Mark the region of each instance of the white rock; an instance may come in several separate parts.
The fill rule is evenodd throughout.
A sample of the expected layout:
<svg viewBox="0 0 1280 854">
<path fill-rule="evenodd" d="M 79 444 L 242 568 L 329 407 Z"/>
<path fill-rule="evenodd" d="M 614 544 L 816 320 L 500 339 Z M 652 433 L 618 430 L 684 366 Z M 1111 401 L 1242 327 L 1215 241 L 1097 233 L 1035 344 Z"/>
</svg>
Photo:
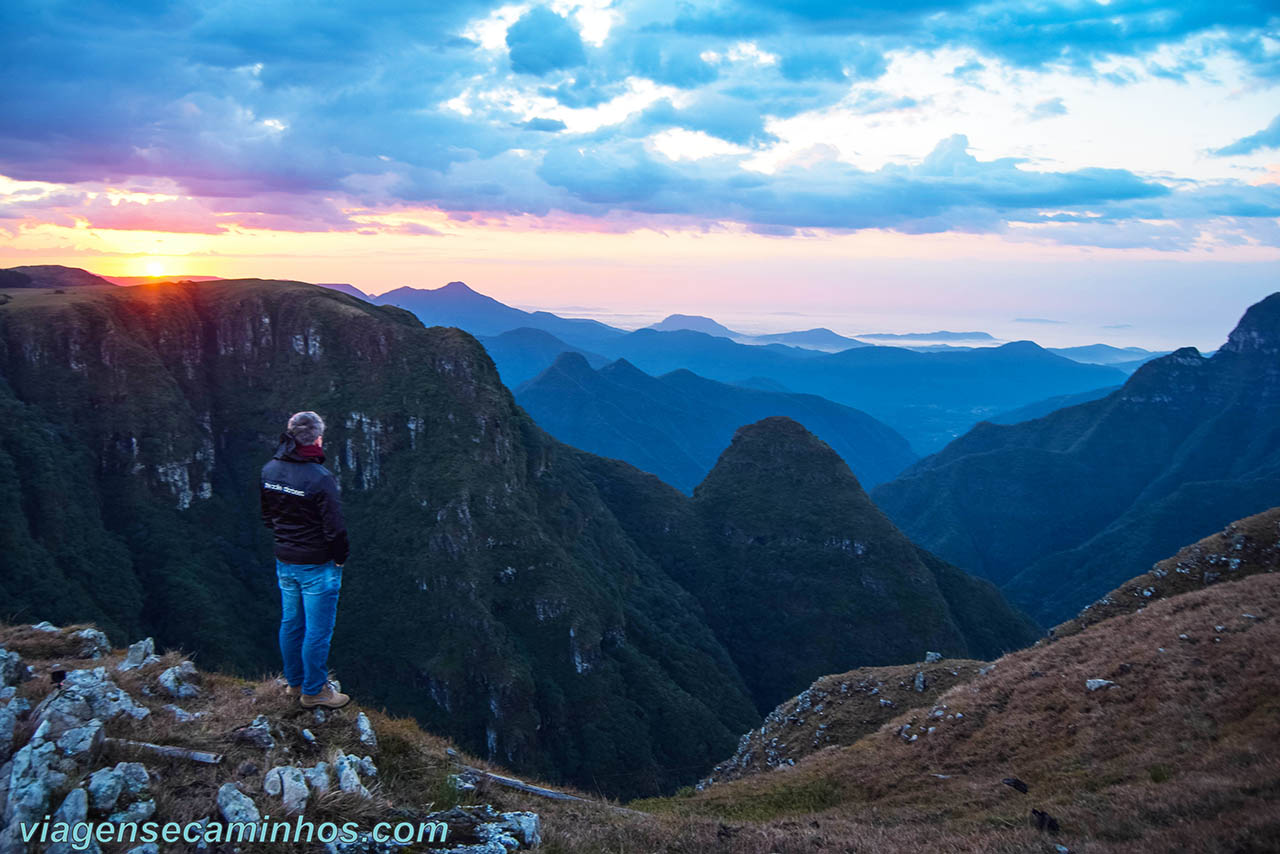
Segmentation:
<svg viewBox="0 0 1280 854">
<path fill-rule="evenodd" d="M 78 762 L 88 763 L 101 741 L 102 735 L 102 723 L 95 718 L 84 725 L 66 730 L 58 737 L 56 742 L 59 752 L 64 756 Z"/>
<path fill-rule="evenodd" d="M 153 638 L 148 637 L 129 646 L 125 658 L 115 667 L 119 671 L 124 672 L 140 668 L 159 661 L 159 657 L 155 653 L 155 646 Z"/>
<path fill-rule="evenodd" d="M 51 792 L 65 785 L 68 777 L 54 766 L 53 762 L 56 758 L 56 747 L 52 742 L 33 740 L 16 752 L 12 760 L 8 783 L 7 800 L 4 813 L 4 824 L 9 827 L 21 822 L 39 821 L 49 809 Z"/>
<path fill-rule="evenodd" d="M 368 717 L 364 711 L 358 713 L 356 721 L 358 736 L 361 743 L 375 750 L 377 749 L 377 741 L 376 734 Z"/>
<path fill-rule="evenodd" d="M 926 663 L 931 663 L 936 662 L 942 659 L 941 653 L 933 651 L 927 651 L 924 661 Z"/>
<path fill-rule="evenodd" d="M 158 678 L 159 685 L 172 697 L 179 699 L 183 699 L 195 696 L 199 693 L 199 689 L 189 681 L 197 677 L 197 669 L 191 661 L 183 661 L 178 665 L 168 668 L 162 672 Z"/>
<path fill-rule="evenodd" d="M 270 720 L 264 715 L 259 715 L 246 727 L 239 734 L 239 739 L 245 741 L 256 747 L 266 750 L 272 749 L 277 745 L 271 733 Z"/>
<path fill-rule="evenodd" d="M 178 723 L 186 723 L 196 720 L 202 713 L 193 714 L 174 704 L 165 704 L 163 709 L 173 714 Z"/>
<path fill-rule="evenodd" d="M 82 641 L 81 647 L 78 653 L 78 657 L 84 659 L 99 659 L 110 653 L 112 648 L 109 640 L 103 632 L 93 628 L 87 628 L 74 633 L 73 637 Z"/>
<path fill-rule="evenodd" d="M 540 816 L 534 812 L 511 812 L 501 813 L 501 817 L 506 826 L 525 848 L 537 848 L 541 843 L 541 833 Z"/>
<path fill-rule="evenodd" d="M 88 798 L 84 788 L 75 788 L 69 792 L 52 818 L 53 823 L 63 822 L 72 827 L 86 823 L 88 816 Z M 46 854 L 69 854 L 73 852 L 89 854 L 99 854 L 100 848 L 96 840 L 90 839 L 87 845 L 70 840 L 66 842 L 54 842 L 46 850 Z"/>
<path fill-rule="evenodd" d="M 0 686 L 13 686 L 29 677 L 29 670 L 23 663 L 20 654 L 0 647 Z"/>
<path fill-rule="evenodd" d="M 268 796 L 279 797 L 282 791 L 281 771 L 287 766 L 275 766 L 265 775 L 263 783 L 263 790 Z"/>
<path fill-rule="evenodd" d="M 219 789 L 217 796 L 217 805 L 220 813 L 226 822 L 243 822 L 258 823 L 262 817 L 251 799 L 239 790 L 234 783 L 229 782 L 223 784 Z"/>
<path fill-rule="evenodd" d="M 138 762 L 119 762 L 114 768 L 122 776 L 124 792 L 130 796 L 137 797 L 149 792 L 150 777 L 148 772 L 143 764 Z"/>
<path fill-rule="evenodd" d="M 31 628 L 40 631 L 48 633 L 56 633 L 61 631 L 61 629 L 47 621 L 43 621 L 39 623 L 31 625 Z"/>
<path fill-rule="evenodd" d="M 366 798 L 371 797 L 371 793 L 361 782 L 358 771 L 358 764 L 356 759 L 339 751 L 334 762 L 334 768 L 338 781 L 339 788 L 345 792 L 358 794 Z"/>
<path fill-rule="evenodd" d="M 376 777 L 378 774 L 378 770 L 371 757 L 366 755 L 358 760 L 356 764 L 359 772 L 362 777 Z"/>
<path fill-rule="evenodd" d="M 1085 684 L 1088 691 L 1094 691 L 1112 686 L 1116 683 L 1109 680 L 1097 678 L 1088 679 Z"/>
<path fill-rule="evenodd" d="M 291 766 L 281 770 L 280 777 L 282 784 L 282 802 L 286 813 L 291 815 L 304 812 L 309 796 L 309 791 L 305 776 L 300 769 Z"/>
<path fill-rule="evenodd" d="M 91 774 L 88 781 L 88 794 L 89 802 L 95 812 L 100 813 L 107 813 L 114 810 L 116 803 L 124 789 L 124 777 L 122 773 L 114 768 L 100 768 Z"/>
<path fill-rule="evenodd" d="M 9 707 L 0 708 L 0 763 L 6 762 L 12 754 L 16 723 L 16 715 Z"/>
<path fill-rule="evenodd" d="M 116 824 L 133 824 L 145 822 L 155 814 L 156 806 L 153 799 L 135 801 L 124 809 L 110 815 L 107 820 Z"/>
<path fill-rule="evenodd" d="M 102 666 L 89 670 L 73 670 L 67 674 L 60 691 L 43 701 L 36 711 L 36 720 L 42 722 L 49 721 L 57 732 L 83 725 L 96 718 L 105 723 L 125 714 L 137 720 L 145 719 L 150 711 L 135 702 L 131 696 L 112 681 Z"/>
<path fill-rule="evenodd" d="M 322 761 L 317 763 L 314 767 L 303 769 L 304 774 L 311 789 L 318 794 L 322 794 L 326 792 L 331 788 L 332 782 L 330 778 L 328 763 Z"/>
</svg>

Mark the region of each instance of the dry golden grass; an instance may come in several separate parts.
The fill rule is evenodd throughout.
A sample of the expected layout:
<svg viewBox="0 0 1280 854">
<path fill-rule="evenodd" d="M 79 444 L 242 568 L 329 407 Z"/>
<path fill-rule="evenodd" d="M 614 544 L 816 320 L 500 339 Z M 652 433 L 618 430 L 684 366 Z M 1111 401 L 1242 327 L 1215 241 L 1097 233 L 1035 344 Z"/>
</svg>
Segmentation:
<svg viewBox="0 0 1280 854">
<path fill-rule="evenodd" d="M 760 728 L 750 731 L 745 749 L 741 747 L 733 760 L 718 765 L 710 775 L 716 784 L 750 774 L 765 772 L 784 763 L 792 764 L 821 749 L 852 744 L 908 709 L 930 704 L 943 692 L 975 677 L 986 662 L 967 659 L 945 659 L 934 662 L 859 668 L 845 673 L 821 677 L 800 695 L 779 705 L 766 719 Z M 916 673 L 924 674 L 924 691 L 915 691 Z"/>
<path fill-rule="evenodd" d="M 788 821 L 841 825 L 842 844 L 861 851 L 903 851 L 923 842 L 922 827 L 956 851 L 996 851 L 1011 840 L 1040 844 L 1051 838 L 1026 826 L 1032 806 L 1048 812 L 1062 824 L 1052 841 L 1078 851 L 1280 851 L 1280 745 L 1280 575 L 1259 575 L 1154 603 L 1143 611 L 1109 620 L 1052 644 L 1007 655 L 986 675 L 944 693 L 937 702 L 964 714 L 963 720 L 930 720 L 927 709 L 909 711 L 853 746 L 820 751 L 795 767 L 746 778 L 685 798 L 648 802 L 647 808 L 673 815 L 753 819 L 775 826 Z M 908 743 L 897 732 L 908 723 L 916 733 L 926 723 L 937 730 Z M 892 828 L 894 841 L 881 843 L 862 835 L 877 827 Z M 1084 685 L 1089 678 L 1113 679 L 1116 685 L 1090 693 Z M 1000 782 L 1012 775 L 1031 787 L 1026 796 Z"/>
</svg>

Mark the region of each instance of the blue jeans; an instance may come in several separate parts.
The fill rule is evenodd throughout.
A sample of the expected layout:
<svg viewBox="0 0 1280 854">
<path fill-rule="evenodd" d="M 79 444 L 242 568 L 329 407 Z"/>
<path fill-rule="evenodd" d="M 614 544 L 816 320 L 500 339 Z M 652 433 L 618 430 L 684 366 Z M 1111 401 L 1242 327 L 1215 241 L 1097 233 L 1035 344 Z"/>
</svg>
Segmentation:
<svg viewBox="0 0 1280 854">
<path fill-rule="evenodd" d="M 290 686 L 300 686 L 303 694 L 314 695 L 322 690 L 327 680 L 327 662 L 341 584 L 342 569 L 331 561 L 323 564 L 308 565 L 287 563 L 277 559 L 277 576 L 282 598 L 282 617 L 279 634 L 284 676 Z"/>
</svg>

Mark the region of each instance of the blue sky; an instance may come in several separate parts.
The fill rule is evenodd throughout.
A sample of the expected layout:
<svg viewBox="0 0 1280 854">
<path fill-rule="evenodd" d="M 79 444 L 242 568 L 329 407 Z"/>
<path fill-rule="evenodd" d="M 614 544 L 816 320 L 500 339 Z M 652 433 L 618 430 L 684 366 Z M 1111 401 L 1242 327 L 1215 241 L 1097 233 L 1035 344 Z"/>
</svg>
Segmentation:
<svg viewBox="0 0 1280 854">
<path fill-rule="evenodd" d="M 1120 272 L 1186 262 L 1177 279 L 1204 279 L 1159 321 L 1169 331 L 1180 306 L 1192 320 L 1225 301 L 1236 315 L 1280 273 L 1280 16 L 1266 2 L 906 2 L 849 4 L 795 0 L 698 3 L 610 0 L 542 3 L 328 2 L 312 6 L 245 0 L 82 2 L 11 0 L 0 7 L 0 260 L 75 262 L 122 274 L 156 270 L 351 280 L 372 290 L 465 278 L 509 301 L 657 305 L 685 299 L 671 310 L 770 309 L 752 276 L 691 291 L 689 282 L 723 278 L 744 255 L 802 267 L 816 284 L 793 297 L 811 309 L 898 311 L 873 289 L 905 290 L 915 303 L 951 292 L 912 284 L 911 261 L 951 264 L 967 303 L 998 318 L 1039 315 L 1034 288 L 1005 283 L 983 293 L 967 270 L 1002 262 L 1031 276 L 1052 262 L 1051 307 L 1072 284 L 1062 265 L 1117 280 Z M 1168 274 L 1151 272 L 1120 294 L 1117 306 L 1091 306 L 1098 328 L 1127 324 Z M 596 276 L 601 253 L 617 257 L 629 287 L 605 299 Z M 655 253 L 688 260 L 678 269 L 643 266 Z M 852 270 L 885 269 L 874 284 L 849 284 Z M 694 253 L 680 248 L 699 235 L 706 242 Z"/>
</svg>

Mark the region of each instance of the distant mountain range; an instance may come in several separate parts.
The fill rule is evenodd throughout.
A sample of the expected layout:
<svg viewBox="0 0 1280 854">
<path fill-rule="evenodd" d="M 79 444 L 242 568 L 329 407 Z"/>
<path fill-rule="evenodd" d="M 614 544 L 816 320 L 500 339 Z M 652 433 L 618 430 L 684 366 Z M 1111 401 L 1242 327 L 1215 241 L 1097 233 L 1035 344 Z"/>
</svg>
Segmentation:
<svg viewBox="0 0 1280 854">
<path fill-rule="evenodd" d="M 704 479 L 739 427 L 772 416 L 789 416 L 823 439 L 842 457 L 866 488 L 887 480 L 916 460 L 906 440 L 886 425 L 861 412 L 813 395 L 751 389 L 709 380 L 683 369 L 654 378 L 622 359 L 596 369 L 582 353 L 568 352 L 561 354 L 550 367 L 515 390 L 516 400 L 541 426 L 562 441 L 597 454 L 626 461 L 689 493 Z"/>
<path fill-rule="evenodd" d="M 1131 364 L 1103 368 L 1078 361 L 1083 358 L 1126 358 L 1137 352 L 1104 347 L 1070 348 L 1065 359 L 1030 342 L 1015 342 L 998 347 L 960 348 L 917 353 L 905 348 L 874 346 L 822 329 L 744 337 L 709 318 L 672 314 L 658 326 L 629 332 L 593 320 L 564 318 L 546 311 L 526 311 L 506 305 L 456 281 L 435 289 L 400 288 L 372 298 L 345 282 L 325 286 L 377 304 L 394 305 L 410 310 L 426 325 L 456 326 L 487 340 L 518 329 L 540 330 L 544 336 L 527 333 L 493 342 L 495 359 L 505 380 L 513 387 L 545 370 L 560 352 L 579 351 L 594 365 L 622 358 L 654 377 L 682 368 L 719 382 L 818 395 L 867 413 L 905 436 L 918 454 L 934 452 L 984 418 L 1061 395 L 1071 395 L 1120 384 Z M 951 336 L 975 336 L 987 333 L 947 332 Z M 684 328 L 693 325 L 718 334 Z M 906 333 L 906 337 L 944 333 Z"/>
<path fill-rule="evenodd" d="M 824 329 L 755 337 L 749 345 L 733 339 L 745 337 L 708 318 L 674 314 L 654 327 L 628 332 L 595 321 L 567 319 L 547 312 L 525 312 L 473 291 L 460 281 L 435 289 L 401 288 L 375 298 L 378 303 L 398 305 L 412 311 L 427 325 L 454 325 L 488 339 L 523 326 L 546 332 L 563 342 L 564 348 L 612 360 L 622 359 L 654 377 L 684 368 L 707 379 L 733 384 L 775 383 L 787 391 L 814 394 L 867 413 L 906 437 L 916 452 L 934 452 L 985 417 L 1052 397 L 1116 385 L 1126 376 L 1121 370 L 1083 363 L 1053 354 L 1028 341 L 999 346 L 919 354 L 903 348 L 871 346 L 848 338 L 854 346 L 832 353 L 795 344 L 837 346 L 843 337 Z M 512 347 L 509 340 L 494 357 L 504 377 L 519 383 L 550 366 L 554 344 L 542 338 L 535 346 L 529 335 L 523 347 Z M 691 325 L 714 330 L 717 334 L 685 328 Z"/>
<path fill-rule="evenodd" d="M 1248 309 L 1222 349 L 1209 359 L 1189 347 L 1144 364 L 1120 389 L 1100 399 L 1009 426 L 983 424 L 876 490 L 875 499 L 914 539 L 950 561 L 998 583 L 1045 625 L 1057 622 L 1187 541 L 1204 536 L 1233 520 L 1275 505 L 1280 494 L 1280 295 L 1276 293 Z"/>
<path fill-rule="evenodd" d="M 865 339 L 892 341 L 997 341 L 989 333 L 977 331 L 970 332 L 936 331 L 924 333 L 860 333 L 857 337 Z"/>
</svg>

